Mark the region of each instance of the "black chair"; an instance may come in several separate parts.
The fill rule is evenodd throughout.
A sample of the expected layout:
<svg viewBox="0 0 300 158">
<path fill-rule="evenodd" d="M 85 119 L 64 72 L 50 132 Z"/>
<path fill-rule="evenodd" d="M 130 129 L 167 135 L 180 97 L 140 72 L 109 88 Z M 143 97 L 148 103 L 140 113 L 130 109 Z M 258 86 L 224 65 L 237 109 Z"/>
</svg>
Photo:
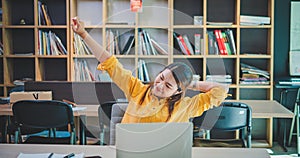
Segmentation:
<svg viewBox="0 0 300 158">
<path fill-rule="evenodd" d="M 21 100 L 23 101 L 18 101 L 14 103 L 12 107 L 14 118 L 14 122 L 18 129 L 15 132 L 15 143 L 28 143 L 33 144 L 31 143 L 46 144 L 75 144 L 76 138 L 75 133 L 75 129 L 73 113 L 72 108 L 69 104 L 61 101 L 51 100 Z M 25 127 L 31 129 L 44 130 L 48 131 L 46 136 L 34 135 L 29 135 L 23 142 L 21 137 L 24 133 L 20 132 L 22 127 Z M 66 137 L 57 137 L 57 133 L 62 129 L 66 129 L 68 136 Z"/>
<path fill-rule="evenodd" d="M 10 128 L 11 130 L 11 123 L 10 123 L 13 118 L 14 117 L 8 116 L 0 116 L 0 133 L 1 137 L 0 142 L 3 143 L 9 141 L 7 142 L 11 142 L 10 138 L 11 134 L 9 131 Z M 18 86 L 17 86 L 11 89 L 8 94 L 8 97 L 2 98 L 0 98 L 0 104 L 9 104 L 10 102 L 10 94 L 13 92 L 20 92 L 24 91 L 24 86 L 22 85 Z M 7 137 L 9 138 L 7 141 Z"/>
<path fill-rule="evenodd" d="M 236 147 L 240 146 L 250 148 L 251 146 L 251 137 L 252 125 L 251 127 L 252 115 L 251 108 L 246 104 L 238 102 L 224 102 L 218 107 L 216 107 L 205 112 L 200 116 L 192 119 L 194 126 L 195 131 L 194 132 L 194 142 L 198 142 L 197 146 L 201 146 L 205 147 L 216 146 L 220 147 L 224 146 L 229 147 L 231 146 Z M 224 132 L 227 132 L 230 131 L 230 133 L 235 133 L 231 131 L 239 131 L 239 138 L 228 138 L 224 139 Z M 210 137 L 210 133 L 213 133 L 217 135 L 218 134 L 223 136 L 212 138 Z M 197 141 L 196 137 L 200 140 Z"/>
</svg>

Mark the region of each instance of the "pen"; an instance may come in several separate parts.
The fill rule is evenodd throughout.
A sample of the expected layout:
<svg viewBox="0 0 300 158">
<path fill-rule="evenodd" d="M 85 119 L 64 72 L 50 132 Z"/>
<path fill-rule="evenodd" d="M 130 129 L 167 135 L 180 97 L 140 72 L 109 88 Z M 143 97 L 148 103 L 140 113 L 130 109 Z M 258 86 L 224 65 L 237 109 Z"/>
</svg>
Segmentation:
<svg viewBox="0 0 300 158">
<path fill-rule="evenodd" d="M 71 153 L 63 157 L 66 158 L 70 158 L 76 155 L 73 153 Z"/>
<path fill-rule="evenodd" d="M 47 157 L 50 158 L 52 157 L 54 153 L 49 153 L 51 154 Z"/>
</svg>

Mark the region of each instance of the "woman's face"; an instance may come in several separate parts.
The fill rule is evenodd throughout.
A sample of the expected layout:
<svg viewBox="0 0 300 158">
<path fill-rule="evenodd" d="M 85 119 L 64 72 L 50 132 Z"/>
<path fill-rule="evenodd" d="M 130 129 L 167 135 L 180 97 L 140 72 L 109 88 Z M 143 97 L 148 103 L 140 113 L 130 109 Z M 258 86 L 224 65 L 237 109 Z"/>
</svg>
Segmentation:
<svg viewBox="0 0 300 158">
<path fill-rule="evenodd" d="M 173 95 L 177 92 L 178 86 L 172 73 L 169 69 L 166 69 L 163 71 L 155 78 L 154 83 L 152 90 L 152 93 L 156 96 L 162 98 L 164 98 L 169 97 Z"/>
</svg>

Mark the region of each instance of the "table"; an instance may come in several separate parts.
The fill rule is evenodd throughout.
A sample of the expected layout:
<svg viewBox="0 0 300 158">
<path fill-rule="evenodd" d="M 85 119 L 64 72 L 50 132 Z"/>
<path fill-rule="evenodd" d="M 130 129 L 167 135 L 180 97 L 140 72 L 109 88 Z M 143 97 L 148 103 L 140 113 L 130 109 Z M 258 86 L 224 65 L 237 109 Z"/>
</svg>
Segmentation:
<svg viewBox="0 0 300 158">
<path fill-rule="evenodd" d="M 257 141 L 260 143 L 252 143 L 254 147 L 272 147 L 273 143 L 273 118 L 293 118 L 294 114 L 282 105 L 276 101 L 274 100 L 233 100 L 230 102 L 242 102 L 248 104 L 252 109 L 252 118 L 262 118 L 267 120 L 267 140 L 263 140 Z M 76 107 L 83 107 L 86 109 L 82 110 L 74 111 L 74 116 L 80 116 L 81 119 L 83 124 L 85 123 L 85 118 L 91 116 L 98 117 L 98 109 L 99 105 L 79 105 Z M 10 106 L 2 107 L 4 105 L 0 105 L 0 115 L 12 115 L 12 112 Z M 80 144 L 86 144 L 84 129 L 85 125 L 80 125 L 81 131 L 80 141 L 83 142 Z"/>
<path fill-rule="evenodd" d="M 241 102 L 245 103 L 252 108 L 252 118 L 259 118 L 266 119 L 267 125 L 267 136 L 266 140 L 253 140 L 252 142 L 252 146 L 255 147 L 272 147 L 273 143 L 273 119 L 276 118 L 293 118 L 293 113 L 275 100 L 238 100 L 236 101 L 231 101 L 234 102 Z"/>
<path fill-rule="evenodd" d="M 84 145 L 86 146 L 78 145 L 51 145 L 29 144 L 0 144 L 0 157 L 11 158 L 16 158 L 19 153 L 47 153 L 51 152 L 63 154 L 74 153 L 76 154 L 83 153 L 87 156 L 94 156 L 99 155 L 103 158 L 116 158 L 116 150 L 115 146 L 106 146 Z M 222 157 L 239 158 L 270 158 L 270 157 L 266 149 L 260 148 L 211 148 L 197 147 L 193 147 L 192 152 L 192 158 L 218 158 Z"/>
</svg>

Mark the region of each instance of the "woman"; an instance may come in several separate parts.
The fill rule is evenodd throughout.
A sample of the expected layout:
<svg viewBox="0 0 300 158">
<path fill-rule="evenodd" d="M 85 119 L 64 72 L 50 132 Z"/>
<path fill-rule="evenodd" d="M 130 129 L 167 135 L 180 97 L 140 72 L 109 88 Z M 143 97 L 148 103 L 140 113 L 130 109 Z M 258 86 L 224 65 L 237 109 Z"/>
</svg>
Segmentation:
<svg viewBox="0 0 300 158">
<path fill-rule="evenodd" d="M 124 69 L 120 62 L 116 58 L 115 56 L 110 54 L 91 37 L 84 28 L 84 24 L 76 17 L 72 19 L 72 30 L 76 33 L 83 39 L 93 53 L 96 58 L 100 63 L 97 68 L 100 70 L 106 70 L 112 79 L 120 88 L 124 93 L 128 99 L 129 103 L 121 123 L 156 122 L 188 122 L 190 118 L 199 116 L 206 110 L 214 106 L 218 106 L 227 97 L 228 87 L 227 85 L 222 85 L 217 83 L 198 81 L 192 81 L 192 70 L 186 64 L 180 63 L 173 63 L 169 65 L 159 73 L 155 79 L 153 84 L 143 84 L 140 80 L 133 76 L 129 70 Z M 185 92 L 189 88 L 203 92 L 191 98 L 189 97 L 184 97 Z"/>
</svg>

